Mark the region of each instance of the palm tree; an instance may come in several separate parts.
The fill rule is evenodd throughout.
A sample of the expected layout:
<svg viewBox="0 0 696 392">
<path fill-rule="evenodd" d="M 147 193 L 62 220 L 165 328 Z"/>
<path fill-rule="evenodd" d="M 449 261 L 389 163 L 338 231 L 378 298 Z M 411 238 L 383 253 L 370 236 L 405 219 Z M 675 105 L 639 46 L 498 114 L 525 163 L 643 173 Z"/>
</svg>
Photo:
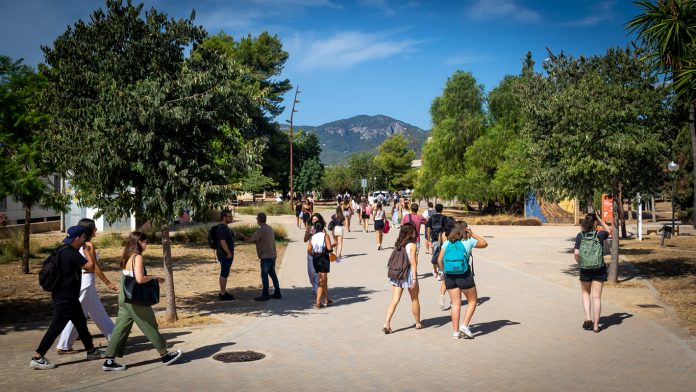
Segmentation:
<svg viewBox="0 0 696 392">
<path fill-rule="evenodd" d="M 667 80 L 673 83 L 676 99 L 689 106 L 689 126 L 692 143 L 692 152 L 694 167 L 694 181 L 696 185 L 696 129 L 694 125 L 694 118 L 696 95 L 696 7 L 695 1 L 685 0 L 658 0 L 656 4 L 647 0 L 632 2 L 643 9 L 643 13 L 634 17 L 626 25 L 632 32 L 637 31 L 639 39 L 643 40 L 648 52 L 646 59 L 650 64 L 652 70 L 664 75 Z M 692 223 L 696 228 L 696 214 L 694 214 Z M 694 192 L 694 205 L 696 205 L 696 192 Z"/>
</svg>

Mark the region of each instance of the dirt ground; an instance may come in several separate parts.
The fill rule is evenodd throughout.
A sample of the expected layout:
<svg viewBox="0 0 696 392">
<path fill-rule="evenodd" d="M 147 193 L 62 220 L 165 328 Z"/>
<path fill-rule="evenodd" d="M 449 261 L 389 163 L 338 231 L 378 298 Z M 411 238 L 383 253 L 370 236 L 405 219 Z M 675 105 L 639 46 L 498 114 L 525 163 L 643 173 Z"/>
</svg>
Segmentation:
<svg viewBox="0 0 696 392">
<path fill-rule="evenodd" d="M 205 244 L 180 244 L 172 245 L 172 251 L 177 307 L 180 312 L 187 312 L 245 307 L 262 307 L 264 304 L 252 300 L 261 293 L 260 268 L 254 244 L 237 242 L 235 246 L 235 255 L 226 290 L 235 296 L 235 301 L 220 301 L 216 298 L 219 291 L 219 264 L 214 255 L 214 251 Z M 47 235 L 35 237 L 44 251 L 30 261 L 30 274 L 26 275 L 21 274 L 20 262 L 15 262 L 0 264 L 0 324 L 10 324 L 51 321 L 53 308 L 49 293 L 44 291 L 38 284 L 38 272 L 49 250 L 63 236 Z M 121 274 L 118 264 L 122 250 L 121 246 L 102 249 L 96 248 L 100 258 L 99 265 L 109 280 L 120 289 Z M 162 245 L 149 244 L 144 255 L 148 274 L 163 276 Z M 118 292 L 111 291 L 99 280 L 96 288 L 109 316 L 116 316 L 118 308 Z M 279 269 L 287 245 L 279 245 L 276 269 Z M 164 284 L 162 286 L 161 302 L 153 308 L 157 312 L 165 310 Z"/>
</svg>

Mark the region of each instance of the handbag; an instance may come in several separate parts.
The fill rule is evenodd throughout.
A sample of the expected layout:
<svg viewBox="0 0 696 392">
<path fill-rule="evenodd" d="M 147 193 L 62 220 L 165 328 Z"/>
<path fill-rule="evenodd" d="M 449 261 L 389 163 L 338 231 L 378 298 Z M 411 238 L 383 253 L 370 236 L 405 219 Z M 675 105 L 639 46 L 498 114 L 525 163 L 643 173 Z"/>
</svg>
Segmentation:
<svg viewBox="0 0 696 392">
<path fill-rule="evenodd" d="M 138 283 L 135 277 L 134 270 L 134 262 L 135 256 L 133 256 L 133 260 L 131 262 L 133 276 L 124 275 L 123 291 L 124 293 L 124 301 L 133 305 L 148 306 L 152 306 L 160 302 L 160 294 L 159 283 L 157 279 L 154 279 L 142 284 Z M 143 265 L 143 271 L 144 275 L 147 275 L 147 271 Z"/>
<path fill-rule="evenodd" d="M 299 218 L 303 218 L 304 214 L 304 213 L 302 210 L 299 215 Z"/>
<path fill-rule="evenodd" d="M 333 231 L 336 225 L 335 224 L 335 214 L 331 219 L 327 226 L 327 228 L 329 231 Z"/>
<path fill-rule="evenodd" d="M 389 221 L 385 219 L 384 220 L 384 227 L 383 231 L 386 235 L 389 232 L 390 228 Z"/>
</svg>

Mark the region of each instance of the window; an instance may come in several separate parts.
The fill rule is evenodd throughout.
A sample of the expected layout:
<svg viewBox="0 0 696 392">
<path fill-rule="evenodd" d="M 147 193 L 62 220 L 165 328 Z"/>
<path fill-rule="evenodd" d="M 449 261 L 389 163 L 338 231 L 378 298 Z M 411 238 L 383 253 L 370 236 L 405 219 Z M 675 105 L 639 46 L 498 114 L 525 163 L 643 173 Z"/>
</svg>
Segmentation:
<svg viewBox="0 0 696 392">
<path fill-rule="evenodd" d="M 0 199 L 0 211 L 5 210 L 7 210 L 7 201 L 8 197 L 3 197 L 1 198 Z"/>
<path fill-rule="evenodd" d="M 53 178 L 53 185 L 55 193 L 60 191 L 60 178 L 58 175 L 54 175 Z"/>
</svg>

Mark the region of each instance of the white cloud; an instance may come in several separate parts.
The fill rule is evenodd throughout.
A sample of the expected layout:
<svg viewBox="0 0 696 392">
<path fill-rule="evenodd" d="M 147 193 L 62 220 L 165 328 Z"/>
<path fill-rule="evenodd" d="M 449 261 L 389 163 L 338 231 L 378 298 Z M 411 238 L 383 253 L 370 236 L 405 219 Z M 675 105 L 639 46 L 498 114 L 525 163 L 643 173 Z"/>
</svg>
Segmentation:
<svg viewBox="0 0 696 392">
<path fill-rule="evenodd" d="M 566 27 L 580 27 L 595 26 L 602 22 L 614 19 L 614 11 L 613 9 L 616 4 L 616 1 L 605 1 L 596 3 L 589 7 L 592 13 L 593 14 L 577 19 L 561 23 L 560 25 Z"/>
<path fill-rule="evenodd" d="M 472 6 L 466 12 L 467 16 L 472 19 L 482 21 L 505 18 L 514 20 L 521 23 L 531 23 L 536 22 L 542 18 L 538 13 L 526 7 L 519 5 L 516 0 L 474 0 Z"/>
<path fill-rule="evenodd" d="M 388 5 L 389 0 L 359 0 L 359 4 L 368 8 L 375 8 L 380 10 L 389 15 L 393 15 L 395 13 L 393 9 Z"/>
<path fill-rule="evenodd" d="M 288 40 L 291 52 L 297 59 L 302 59 L 299 65 L 300 70 L 305 71 L 320 68 L 349 68 L 361 62 L 386 58 L 401 53 L 408 51 L 415 45 L 423 41 L 389 39 L 389 33 L 371 34 L 355 31 L 338 33 L 331 37 L 324 39 L 303 38 L 297 35 L 292 39 Z"/>
</svg>

